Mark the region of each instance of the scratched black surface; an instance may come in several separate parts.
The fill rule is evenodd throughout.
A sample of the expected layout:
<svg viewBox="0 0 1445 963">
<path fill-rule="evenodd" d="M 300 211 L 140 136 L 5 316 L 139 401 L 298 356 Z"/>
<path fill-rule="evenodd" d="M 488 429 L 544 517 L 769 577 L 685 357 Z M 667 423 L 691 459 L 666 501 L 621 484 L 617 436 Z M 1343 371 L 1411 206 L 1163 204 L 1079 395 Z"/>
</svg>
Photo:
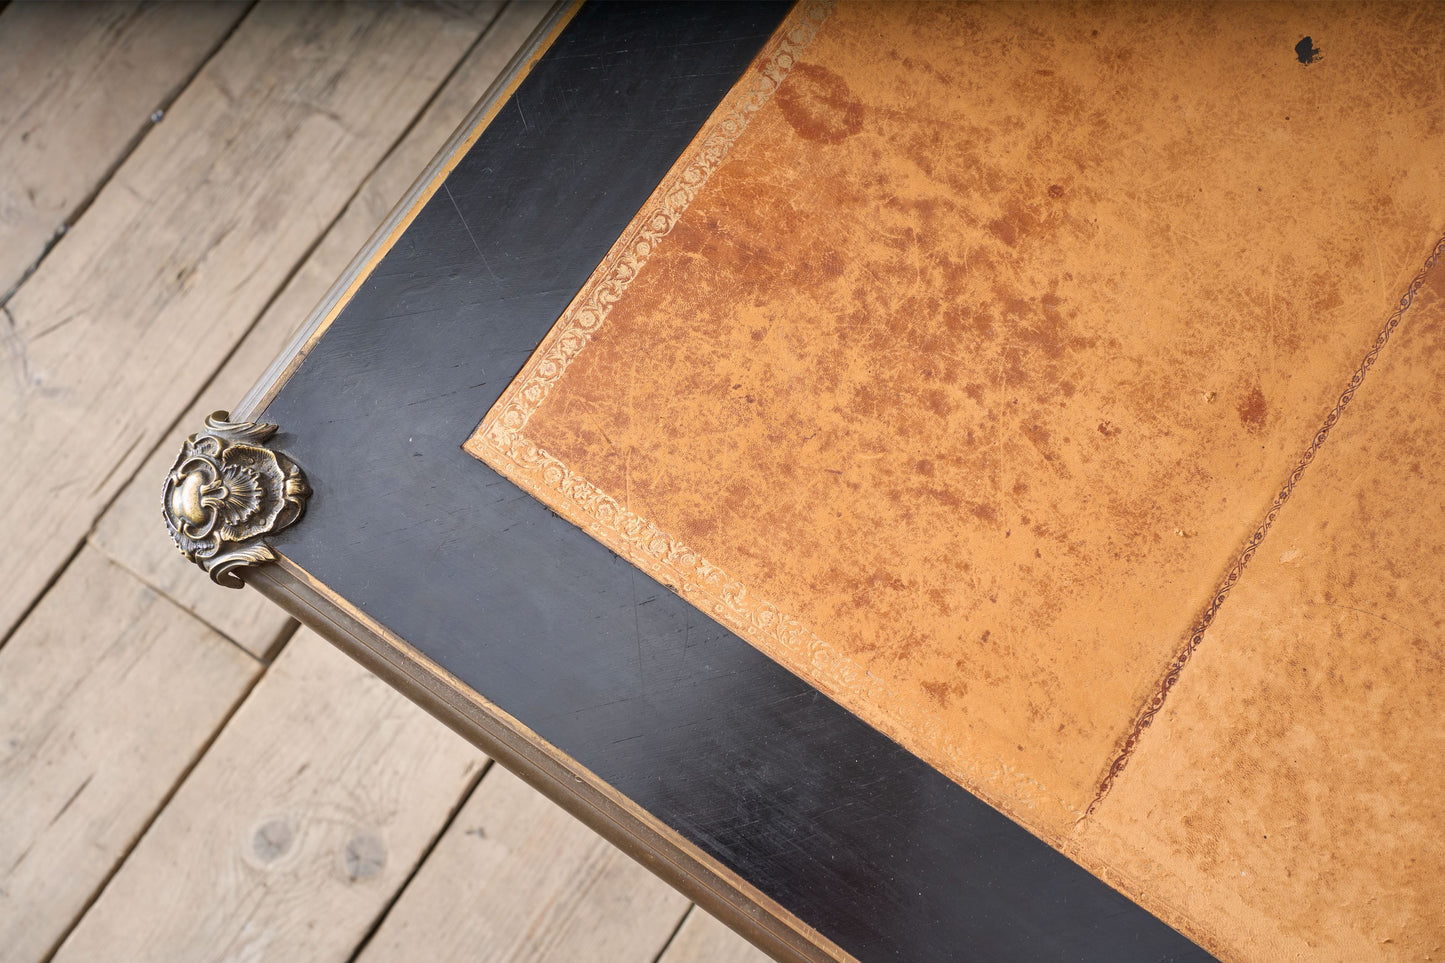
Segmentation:
<svg viewBox="0 0 1445 963">
<path fill-rule="evenodd" d="M 277 442 L 304 466 L 316 491 L 303 524 L 277 539 L 285 553 L 487 697 L 862 960 L 1208 960 L 1198 948 L 803 683 L 463 452 L 459 448 L 785 13 L 786 5 L 585 6 L 362 287 L 264 414 L 284 429 Z"/>
</svg>

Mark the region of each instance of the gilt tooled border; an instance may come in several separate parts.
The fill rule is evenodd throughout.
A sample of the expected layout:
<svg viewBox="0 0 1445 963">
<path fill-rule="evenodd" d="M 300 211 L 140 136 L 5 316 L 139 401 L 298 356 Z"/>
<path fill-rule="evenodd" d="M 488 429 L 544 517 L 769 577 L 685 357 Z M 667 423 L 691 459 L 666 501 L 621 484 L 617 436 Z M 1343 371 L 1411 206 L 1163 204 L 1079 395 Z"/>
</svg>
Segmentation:
<svg viewBox="0 0 1445 963">
<path fill-rule="evenodd" d="M 552 491 L 580 511 L 575 521 L 593 537 L 625 555 L 629 561 L 678 592 L 685 599 L 744 638 L 768 640 L 764 652 L 855 713 L 860 704 L 883 710 L 887 717 L 868 719 L 875 728 L 905 745 L 943 773 L 998 810 L 1018 820 L 1020 809 L 1037 810 L 1047 803 L 1077 820 L 1085 815 L 1035 779 L 998 760 L 992 767 L 979 764 L 943 733 L 938 720 L 913 707 L 884 682 L 811 631 L 803 621 L 750 592 L 746 586 L 647 519 L 631 511 L 521 434 L 494 429 L 486 435 L 487 449 L 499 457 L 492 467 L 531 492 Z"/>
<path fill-rule="evenodd" d="M 1191 628 L 1185 643 L 1169 665 L 1155 693 L 1139 712 L 1130 730 L 1099 783 L 1094 798 L 1084 812 L 1085 819 L 1097 810 L 1126 766 L 1144 733 L 1149 728 L 1222 606 L 1261 544 L 1304 473 L 1328 438 L 1410 306 L 1430 271 L 1445 252 L 1445 236 L 1441 236 L 1391 314 L 1286 481 L 1274 498 L 1262 521 L 1248 539 L 1212 595 L 1204 610 Z"/>
<path fill-rule="evenodd" d="M 844 705 L 870 704 L 876 708 L 905 704 L 883 682 L 808 629 L 802 621 L 756 595 L 692 549 L 624 507 L 524 436 L 528 422 L 607 318 L 611 310 L 756 115 L 782 83 L 831 12 L 834 0 L 820 0 L 794 10 L 756 69 L 751 83 L 730 98 L 691 155 L 668 174 L 630 230 L 620 238 L 569 308 L 466 445 L 476 455 L 485 449 L 499 458 L 492 466 L 525 489 L 554 492 L 580 511 L 580 526 L 733 630 L 753 639 L 765 638 L 773 645 L 767 653 Z M 907 710 L 874 725 L 895 739 L 920 740 L 937 748 L 924 758 L 1006 815 L 1048 804 L 1077 819 L 1084 814 L 1035 780 L 1001 761 L 990 767 L 981 766 L 943 736 L 938 721 L 918 710 Z"/>
<path fill-rule="evenodd" d="M 650 210 L 634 219 L 631 229 L 616 242 L 590 280 L 484 420 L 471 441 L 478 441 L 498 430 L 520 434 L 556 384 L 604 322 L 611 309 L 650 258 L 659 243 L 671 232 L 700 189 L 722 163 L 757 111 L 765 105 L 791 71 L 802 51 L 811 43 L 834 5 L 833 0 L 821 0 L 801 6 L 790 14 L 769 49 L 761 55 L 748 88 L 730 94 L 686 163 L 674 167 L 648 202 Z"/>
</svg>

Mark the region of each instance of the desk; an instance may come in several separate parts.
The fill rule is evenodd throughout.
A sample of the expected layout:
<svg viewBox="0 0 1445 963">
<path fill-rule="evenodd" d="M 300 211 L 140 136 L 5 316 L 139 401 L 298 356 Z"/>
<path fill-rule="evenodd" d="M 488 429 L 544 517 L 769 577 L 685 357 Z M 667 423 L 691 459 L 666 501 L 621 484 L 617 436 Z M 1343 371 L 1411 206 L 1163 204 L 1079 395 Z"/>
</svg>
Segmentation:
<svg viewBox="0 0 1445 963">
<path fill-rule="evenodd" d="M 212 574 L 238 573 L 780 959 L 1209 959 L 1160 917 L 1223 956 L 1247 960 L 1310 945 L 1345 957 L 1389 933 L 1407 956 L 1439 935 L 1423 912 L 1323 914 L 1321 888 L 1292 874 L 1332 868 L 1339 891 L 1429 901 L 1439 825 L 1408 790 L 1410 773 L 1438 779 L 1431 656 L 1412 639 L 1300 611 L 1330 599 L 1351 541 L 1322 538 L 1391 481 L 1346 470 L 1416 445 L 1431 417 L 1390 413 L 1431 386 L 1428 344 L 1398 359 L 1383 349 L 1410 312 L 1427 331 L 1441 311 L 1430 286 L 1444 214 L 1437 90 L 1416 77 L 1394 42 L 1443 43 L 1403 13 L 1229 8 L 1077 10 L 784 5 L 646 7 L 587 5 L 558 11 L 234 416 L 280 426 L 266 470 L 290 493 L 265 520 L 291 521 Z M 1334 845 L 1371 775 L 1388 771 L 1381 850 Z M 1346 762 L 1278 753 L 1240 728 L 1304 746 L 1339 730 L 1353 719 Z M 1412 662 L 1388 714 L 1370 694 L 1379 645 Z M 1396 366 L 1365 416 L 1341 420 L 1375 364 Z M 204 515 L 184 463 L 172 477 L 168 505 Z M 1429 586 L 1404 578 L 1389 595 L 1439 617 Z M 217 424 L 218 445 L 252 446 L 257 433 Z M 1400 554 L 1431 549 L 1373 524 Z M 1413 506 L 1438 506 L 1425 466 Z M 1361 112 L 1392 97 L 1412 108 Z M 1324 584 L 1288 566 L 1303 556 Z"/>
</svg>

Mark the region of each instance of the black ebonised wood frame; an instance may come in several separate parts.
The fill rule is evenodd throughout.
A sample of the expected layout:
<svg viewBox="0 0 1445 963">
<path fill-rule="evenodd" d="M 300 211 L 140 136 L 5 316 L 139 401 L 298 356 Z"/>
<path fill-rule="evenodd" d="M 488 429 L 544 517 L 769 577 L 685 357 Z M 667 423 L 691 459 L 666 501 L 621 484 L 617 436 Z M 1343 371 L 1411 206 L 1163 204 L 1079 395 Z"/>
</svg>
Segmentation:
<svg viewBox="0 0 1445 963">
<path fill-rule="evenodd" d="M 272 539 L 281 563 L 258 569 L 248 581 L 779 959 L 1183 961 L 1211 958 L 1186 939 L 848 713 L 460 449 L 676 158 L 787 12 L 788 4 L 589 5 L 556 10 L 313 314 L 294 343 L 236 411 L 236 419 L 278 423 L 275 445 L 303 466 L 314 490 L 304 522 Z"/>
</svg>

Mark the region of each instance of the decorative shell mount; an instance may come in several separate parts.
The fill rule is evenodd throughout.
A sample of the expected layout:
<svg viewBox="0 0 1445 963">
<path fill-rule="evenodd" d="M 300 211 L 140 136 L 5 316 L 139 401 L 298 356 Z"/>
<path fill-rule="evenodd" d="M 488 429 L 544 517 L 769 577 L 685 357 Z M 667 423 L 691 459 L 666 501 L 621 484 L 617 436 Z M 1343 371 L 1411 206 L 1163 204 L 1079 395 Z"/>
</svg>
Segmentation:
<svg viewBox="0 0 1445 963">
<path fill-rule="evenodd" d="M 301 470 L 288 457 L 260 446 L 277 431 L 277 425 L 229 422 L 229 412 L 217 411 L 205 419 L 206 430 L 189 436 L 163 486 L 163 512 L 168 529 L 183 555 L 206 570 L 218 585 L 242 588 L 241 570 L 276 558 L 263 538 L 291 526 L 302 514 L 311 491 Z"/>
</svg>

